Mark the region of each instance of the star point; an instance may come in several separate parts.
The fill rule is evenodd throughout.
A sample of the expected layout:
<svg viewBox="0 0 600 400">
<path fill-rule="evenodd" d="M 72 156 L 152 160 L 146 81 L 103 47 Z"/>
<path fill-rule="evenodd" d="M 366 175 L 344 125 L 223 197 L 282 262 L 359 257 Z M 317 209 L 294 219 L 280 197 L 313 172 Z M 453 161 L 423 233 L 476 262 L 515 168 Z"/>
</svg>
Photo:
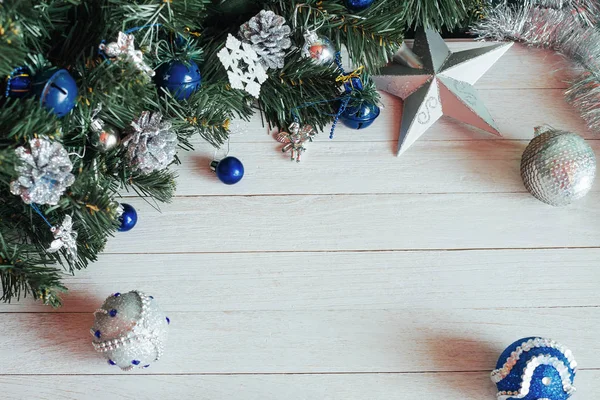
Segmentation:
<svg viewBox="0 0 600 400">
<path fill-rule="evenodd" d="M 420 30 L 416 35 L 411 55 L 422 62 L 422 68 L 414 68 L 402 63 L 403 55 L 394 56 L 394 62 L 382 69 L 381 75 L 374 77 L 377 88 L 404 99 L 404 105 L 398 145 L 398 156 L 405 151 L 443 115 L 450 117 L 496 135 L 500 135 L 498 128 L 473 85 L 510 47 L 512 43 L 500 44 L 452 53 L 439 34 L 432 30 Z"/>
</svg>

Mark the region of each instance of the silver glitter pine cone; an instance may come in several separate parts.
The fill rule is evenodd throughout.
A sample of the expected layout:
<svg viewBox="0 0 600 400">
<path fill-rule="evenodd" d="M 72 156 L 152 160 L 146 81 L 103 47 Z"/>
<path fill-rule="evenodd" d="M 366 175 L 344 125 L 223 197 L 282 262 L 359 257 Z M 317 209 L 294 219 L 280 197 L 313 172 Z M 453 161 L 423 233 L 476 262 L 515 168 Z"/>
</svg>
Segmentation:
<svg viewBox="0 0 600 400">
<path fill-rule="evenodd" d="M 286 23 L 285 19 L 271 11 L 263 10 L 240 27 L 240 35 L 243 41 L 252 45 L 253 50 L 259 55 L 260 61 L 265 69 L 280 69 L 284 67 L 285 50 L 291 48 L 291 41 L 290 39 L 291 29 Z"/>
<path fill-rule="evenodd" d="M 596 160 L 594 152 L 584 139 L 574 133 L 557 130 L 547 127 L 536 127 L 536 136 L 529 144 L 523 154 L 521 162 L 521 175 L 526 189 L 537 199 L 553 206 L 564 206 L 585 196 L 592 187 L 596 172 Z"/>
<path fill-rule="evenodd" d="M 159 360 L 163 353 L 165 344 L 168 334 L 168 326 L 170 321 L 160 309 L 153 297 L 138 291 L 131 291 L 127 293 L 116 293 L 108 297 L 100 308 L 95 311 L 95 322 L 90 331 L 93 337 L 93 345 L 96 351 L 103 354 L 108 361 L 109 365 L 117 366 L 126 371 L 136 368 L 146 368 L 152 363 Z"/>
<path fill-rule="evenodd" d="M 11 194 L 19 195 L 26 204 L 36 203 L 41 204 L 56 205 L 66 189 L 74 183 L 75 177 L 71 172 L 73 168 L 68 153 L 61 143 L 52 141 L 45 138 L 30 139 L 28 147 L 21 146 L 14 150 L 20 162 L 15 169 L 18 174 L 18 178 L 10 183 Z"/>
<path fill-rule="evenodd" d="M 174 159 L 178 142 L 176 133 L 172 131 L 170 122 L 161 122 L 162 116 L 160 113 L 152 113 L 145 111 L 141 115 L 137 121 L 133 121 L 131 124 L 134 129 L 133 133 L 123 140 L 123 145 L 127 147 L 127 157 L 133 169 L 143 174 L 148 174 L 154 171 L 165 169 Z"/>
</svg>

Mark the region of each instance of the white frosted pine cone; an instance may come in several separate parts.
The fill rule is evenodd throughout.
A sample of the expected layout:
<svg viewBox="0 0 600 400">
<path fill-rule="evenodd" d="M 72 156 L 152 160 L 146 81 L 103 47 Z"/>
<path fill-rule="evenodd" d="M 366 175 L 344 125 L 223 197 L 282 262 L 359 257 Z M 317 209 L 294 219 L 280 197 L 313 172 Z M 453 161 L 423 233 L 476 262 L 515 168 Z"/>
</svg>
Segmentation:
<svg viewBox="0 0 600 400">
<path fill-rule="evenodd" d="M 148 174 L 154 171 L 165 169 L 174 159 L 178 142 L 177 136 L 175 132 L 171 130 L 171 124 L 168 122 L 161 122 L 162 116 L 160 113 L 152 113 L 144 111 L 137 121 L 131 123 L 135 131 L 122 142 L 127 148 L 127 157 L 132 168 L 144 174 Z"/>
<path fill-rule="evenodd" d="M 252 45 L 253 50 L 258 54 L 262 65 L 267 69 L 283 69 L 286 52 L 291 46 L 291 38 L 290 40 L 291 29 L 286 23 L 285 19 L 271 11 L 263 10 L 240 27 L 240 35 L 243 41 Z"/>
</svg>

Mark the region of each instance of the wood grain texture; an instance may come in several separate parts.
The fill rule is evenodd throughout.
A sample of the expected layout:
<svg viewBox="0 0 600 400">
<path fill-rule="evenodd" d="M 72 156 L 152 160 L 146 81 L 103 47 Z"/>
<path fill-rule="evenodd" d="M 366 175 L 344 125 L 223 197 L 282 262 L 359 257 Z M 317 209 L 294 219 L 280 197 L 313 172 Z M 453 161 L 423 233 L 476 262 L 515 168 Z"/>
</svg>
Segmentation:
<svg viewBox="0 0 600 400">
<path fill-rule="evenodd" d="M 219 195 L 228 196 L 235 195 L 312 194 L 443 193 L 499 193 L 526 192 L 520 176 L 521 156 L 528 142 L 511 140 L 483 140 L 479 141 L 418 141 L 401 157 L 395 157 L 395 142 L 317 142 L 310 144 L 310 153 L 301 164 L 289 161 L 289 156 L 281 153 L 277 144 L 247 143 L 238 146 L 233 154 L 244 162 L 245 176 L 241 183 L 231 186 L 223 185 L 207 167 L 211 159 L 212 151 L 208 145 L 201 146 L 197 152 L 185 154 L 178 170 L 179 176 L 177 196 Z M 587 141 L 596 152 L 600 154 L 600 140 Z M 600 192 L 600 185 L 595 185 L 592 190 Z"/>
<path fill-rule="evenodd" d="M 476 308 L 480 309 L 566 307 L 600 307 L 597 281 L 589 279 L 597 272 L 600 249 L 547 250 L 526 250 L 395 252 L 281 253 L 140 254 L 124 255 L 104 254 L 93 267 L 65 280 L 70 290 L 61 309 L 53 310 L 29 299 L 9 304 L 0 304 L 0 312 L 93 312 L 105 297 L 115 291 L 124 292 L 139 287 L 159 298 L 162 309 L 171 312 L 322 310 L 417 309 L 427 308 L 452 309 Z M 159 296 L 163 293 L 177 293 L 173 295 Z M 536 289 L 523 289 L 530 284 Z"/>
<path fill-rule="evenodd" d="M 600 343 L 596 340 L 600 317 L 600 308 L 558 308 L 499 309 L 495 310 L 461 309 L 338 310 L 207 312 L 169 312 L 171 341 L 162 359 L 145 370 L 135 370 L 135 374 L 237 373 L 426 372 L 430 371 L 461 372 L 491 370 L 505 347 L 519 338 L 539 335 L 545 337 L 558 338 L 572 350 L 581 368 L 600 368 Z M 5 313 L 0 315 L 0 351 L 3 355 L 0 374 L 114 374 L 120 371 L 117 367 L 112 368 L 92 350 L 90 330 L 94 316 L 89 313 Z"/>
<path fill-rule="evenodd" d="M 26 392 L 35 385 L 35 400 L 78 400 L 93 394 L 94 400 L 107 400 L 122 399 L 127 400 L 150 399 L 186 399 L 205 400 L 224 399 L 247 400 L 356 400 L 377 399 L 400 400 L 418 400 L 439 398 L 446 400 L 478 400 L 495 398 L 495 391 L 487 372 L 468 373 L 368 374 L 286 375 L 181 375 L 133 376 L 129 375 L 113 376 L 0 376 L 0 386 L 7 399 L 23 400 L 32 398 Z M 595 399 L 600 371 L 579 371 L 576 379 L 577 399 Z"/>
<path fill-rule="evenodd" d="M 162 214 L 140 198 L 123 200 L 136 206 L 141 220 L 133 231 L 112 237 L 99 262 L 65 281 L 71 289 L 61 310 L 51 310 L 29 300 L 0 306 L 0 397 L 4 399 L 49 399 L 354 400 L 480 400 L 496 398 L 488 375 L 503 348 L 518 338 L 534 335 L 552 337 L 572 349 L 581 368 L 576 381 L 578 400 L 595 399 L 600 371 L 600 308 L 598 260 L 600 256 L 600 185 L 584 199 L 563 210 L 546 206 L 526 194 L 519 175 L 520 157 L 536 126 L 545 123 L 583 135 L 598 153 L 600 142 L 562 96 L 570 73 L 564 60 L 553 52 L 514 45 L 475 85 L 504 136 L 497 138 L 446 118 L 439 121 L 399 159 L 395 154 L 403 102 L 383 93 L 384 111 L 370 129 L 356 132 L 340 126 L 333 141 L 323 132 L 309 146 L 302 164 L 291 163 L 258 116 L 235 127 L 228 150 L 244 162 L 247 176 L 236 186 L 222 185 L 208 169 L 209 162 L 226 154 L 198 141 L 194 153 L 180 152 L 179 185 L 174 203 L 160 206 Z M 91 347 L 92 311 L 112 292 L 133 289 L 153 293 L 173 322 L 164 359 L 147 369 L 124 374 L 108 366 Z M 486 45 L 465 41 L 451 41 L 454 51 Z"/>
<path fill-rule="evenodd" d="M 218 196 L 179 198 L 159 212 L 139 198 L 131 201 L 141 214 L 135 231 L 109 241 L 106 251 L 110 253 L 152 253 L 270 251 L 319 251 L 429 249 L 591 247 L 598 246 L 598 230 L 600 225 L 599 192 L 595 192 L 566 208 L 554 208 L 539 202 L 527 193 L 413 194 L 409 195 L 273 196 L 244 196 L 224 197 Z"/>
</svg>

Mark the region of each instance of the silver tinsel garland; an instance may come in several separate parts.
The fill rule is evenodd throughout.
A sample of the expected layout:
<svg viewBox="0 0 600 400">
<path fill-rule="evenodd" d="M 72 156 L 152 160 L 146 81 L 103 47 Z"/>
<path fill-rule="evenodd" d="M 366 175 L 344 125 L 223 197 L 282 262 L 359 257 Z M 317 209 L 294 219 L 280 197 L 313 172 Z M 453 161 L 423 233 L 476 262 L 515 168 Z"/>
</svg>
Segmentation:
<svg viewBox="0 0 600 400">
<path fill-rule="evenodd" d="M 600 132 L 600 32 L 597 27 L 600 10 L 600 0 L 525 0 L 518 6 L 502 5 L 490 10 L 486 19 L 479 22 L 471 31 L 482 39 L 487 39 L 496 41 L 509 40 L 522 42 L 534 46 L 553 49 L 574 62 L 578 75 L 571 83 L 571 87 L 566 92 L 568 101 L 578 108 L 582 116 L 593 131 Z"/>
</svg>

